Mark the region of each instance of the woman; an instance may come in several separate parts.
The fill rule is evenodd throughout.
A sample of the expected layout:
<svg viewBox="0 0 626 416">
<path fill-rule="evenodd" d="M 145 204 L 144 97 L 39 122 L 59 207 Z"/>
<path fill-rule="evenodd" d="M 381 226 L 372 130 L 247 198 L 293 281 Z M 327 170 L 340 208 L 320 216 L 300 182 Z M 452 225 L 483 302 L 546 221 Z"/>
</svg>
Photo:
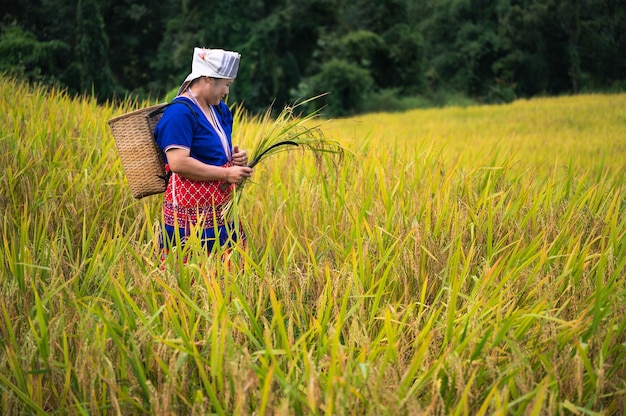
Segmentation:
<svg viewBox="0 0 626 416">
<path fill-rule="evenodd" d="M 164 231 L 161 246 L 165 258 L 170 248 L 179 241 L 183 244 L 192 231 L 198 230 L 208 252 L 212 251 L 216 242 L 222 246 L 227 246 L 233 241 L 246 239 L 242 231 L 235 233 L 234 224 L 224 222 L 222 210 L 231 197 L 234 186 L 252 175 L 252 169 L 247 166 L 248 154 L 232 144 L 233 115 L 223 100 L 237 74 L 240 57 L 239 53 L 217 49 L 194 48 L 192 70 L 183 83 L 174 101 L 188 105 L 169 105 L 155 129 L 155 136 L 158 144 L 165 154 L 166 170 L 171 173 L 165 194 L 163 207 L 164 221 Z"/>
</svg>

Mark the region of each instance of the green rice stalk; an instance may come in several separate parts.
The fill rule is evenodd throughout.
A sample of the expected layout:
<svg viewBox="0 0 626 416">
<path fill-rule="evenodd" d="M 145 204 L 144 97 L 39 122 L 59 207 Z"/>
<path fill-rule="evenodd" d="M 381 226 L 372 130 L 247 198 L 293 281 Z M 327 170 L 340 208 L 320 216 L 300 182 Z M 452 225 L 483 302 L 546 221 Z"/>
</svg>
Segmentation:
<svg viewBox="0 0 626 416">
<path fill-rule="evenodd" d="M 257 139 L 250 151 L 249 166 L 254 167 L 259 163 L 276 154 L 297 149 L 311 152 L 318 157 L 324 154 L 342 157 L 345 151 L 338 141 L 327 138 L 322 129 L 320 123 L 312 124 L 318 118 L 319 110 L 303 115 L 297 113 L 300 107 L 322 96 L 321 95 L 284 107 L 276 117 L 272 117 L 272 107 L 270 107 L 262 117 L 254 117 L 247 123 L 254 123 L 260 127 L 256 133 Z M 224 211 L 228 217 L 233 218 L 232 205 L 238 202 L 244 189 L 246 180 L 235 188 L 235 193 L 231 202 Z M 238 119 L 237 124 L 242 123 Z"/>
</svg>

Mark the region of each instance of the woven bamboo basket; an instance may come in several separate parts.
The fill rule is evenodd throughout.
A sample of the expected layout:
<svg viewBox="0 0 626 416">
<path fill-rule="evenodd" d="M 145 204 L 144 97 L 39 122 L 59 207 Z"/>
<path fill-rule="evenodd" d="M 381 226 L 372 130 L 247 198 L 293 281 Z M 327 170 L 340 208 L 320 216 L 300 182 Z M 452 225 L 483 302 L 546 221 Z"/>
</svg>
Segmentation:
<svg viewBox="0 0 626 416">
<path fill-rule="evenodd" d="M 164 192 L 166 188 L 164 160 L 162 152 L 156 143 L 153 134 L 154 128 L 160 119 L 167 103 L 163 103 L 137 110 L 111 119 L 107 122 L 111 129 L 132 196 L 137 199 Z"/>
</svg>

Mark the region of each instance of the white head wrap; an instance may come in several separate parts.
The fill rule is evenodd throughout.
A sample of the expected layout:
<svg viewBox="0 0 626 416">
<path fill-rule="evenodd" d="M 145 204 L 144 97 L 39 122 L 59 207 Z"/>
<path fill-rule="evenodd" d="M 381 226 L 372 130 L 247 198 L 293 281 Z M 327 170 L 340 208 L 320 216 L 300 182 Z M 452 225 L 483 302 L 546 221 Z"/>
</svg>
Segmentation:
<svg viewBox="0 0 626 416">
<path fill-rule="evenodd" d="M 218 78 L 235 79 L 237 75 L 241 54 L 233 51 L 226 51 L 222 49 L 210 49 L 195 47 L 193 54 L 191 73 L 186 78 L 181 87 L 181 92 L 192 81 L 197 78 L 204 76 Z"/>
</svg>

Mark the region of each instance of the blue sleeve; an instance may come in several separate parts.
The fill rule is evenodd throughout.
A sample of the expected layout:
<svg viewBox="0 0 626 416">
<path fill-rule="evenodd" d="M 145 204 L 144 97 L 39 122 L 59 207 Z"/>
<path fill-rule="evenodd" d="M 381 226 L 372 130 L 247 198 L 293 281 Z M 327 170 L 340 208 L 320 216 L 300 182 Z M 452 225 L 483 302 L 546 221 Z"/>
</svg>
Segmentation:
<svg viewBox="0 0 626 416">
<path fill-rule="evenodd" d="M 191 149 L 194 132 L 194 127 L 196 122 L 196 116 L 188 106 L 183 104 L 172 104 L 166 108 L 161 119 L 155 128 L 154 134 L 157 144 L 164 153 L 167 148 L 174 147 L 179 147 Z"/>
</svg>

